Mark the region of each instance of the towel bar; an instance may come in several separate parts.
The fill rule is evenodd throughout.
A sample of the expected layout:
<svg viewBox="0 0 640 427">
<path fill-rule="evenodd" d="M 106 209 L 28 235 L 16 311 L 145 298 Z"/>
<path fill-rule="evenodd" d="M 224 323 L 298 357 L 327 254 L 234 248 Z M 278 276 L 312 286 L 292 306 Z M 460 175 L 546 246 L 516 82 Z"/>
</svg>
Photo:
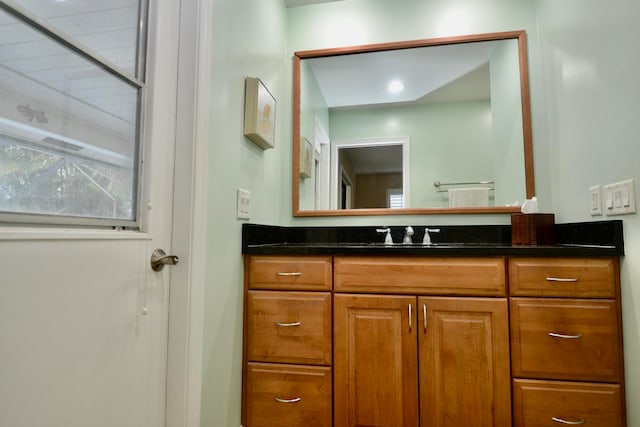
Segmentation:
<svg viewBox="0 0 640 427">
<path fill-rule="evenodd" d="M 438 181 L 434 181 L 434 186 L 438 188 L 443 185 L 464 185 L 485 184 L 494 184 L 494 181 L 490 181 L 460 182 L 455 182 L 445 183 Z"/>
</svg>

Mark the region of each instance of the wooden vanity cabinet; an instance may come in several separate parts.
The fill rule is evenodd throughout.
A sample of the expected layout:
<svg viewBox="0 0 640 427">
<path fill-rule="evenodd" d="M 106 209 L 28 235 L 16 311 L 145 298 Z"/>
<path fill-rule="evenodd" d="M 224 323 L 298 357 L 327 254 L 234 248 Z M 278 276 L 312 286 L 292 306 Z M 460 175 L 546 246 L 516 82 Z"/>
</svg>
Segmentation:
<svg viewBox="0 0 640 427">
<path fill-rule="evenodd" d="M 523 427 L 563 425 L 625 426 L 624 385 L 621 319 L 619 288 L 618 258 L 526 258 L 514 257 L 509 260 L 511 349 L 512 359 L 514 426 Z"/>
<path fill-rule="evenodd" d="M 332 282 L 332 260 L 330 256 L 248 256 L 245 260 L 245 310 L 243 380 L 243 425 L 247 427 L 280 426 L 309 426 L 332 427 L 332 302 L 331 298 Z"/>
<path fill-rule="evenodd" d="M 505 258 L 334 257 L 334 263 L 334 414 L 336 426 L 505 426 L 511 423 L 508 315 L 505 281 Z M 472 297 L 473 289 L 481 295 L 489 294 L 496 297 Z M 430 294 L 447 295 L 457 293 L 462 296 L 425 296 Z M 421 280 L 425 285 L 419 296 Z M 342 293 L 358 289 L 359 293 Z M 372 293 L 366 293 L 368 284 Z"/>
<path fill-rule="evenodd" d="M 246 256 L 245 261 L 245 306 L 243 380 L 243 426 L 326 426 L 455 427 L 459 426 L 530 427 L 566 425 L 625 427 L 624 379 L 618 258 L 475 257 L 347 256 Z"/>
</svg>

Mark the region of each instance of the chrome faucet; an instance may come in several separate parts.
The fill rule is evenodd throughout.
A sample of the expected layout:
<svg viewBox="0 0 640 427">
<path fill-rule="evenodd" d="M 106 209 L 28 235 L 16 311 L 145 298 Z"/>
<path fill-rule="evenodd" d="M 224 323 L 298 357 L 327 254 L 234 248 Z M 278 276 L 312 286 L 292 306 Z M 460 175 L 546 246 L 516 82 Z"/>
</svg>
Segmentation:
<svg viewBox="0 0 640 427">
<path fill-rule="evenodd" d="M 384 244 L 388 244 L 391 245 L 393 244 L 393 240 L 391 234 L 391 230 L 389 227 L 385 227 L 387 228 L 376 229 L 376 232 L 379 233 L 386 233 Z"/>
<path fill-rule="evenodd" d="M 440 231 L 440 229 L 435 229 L 425 228 L 425 232 L 423 240 L 423 244 L 426 245 L 430 245 L 432 244 L 431 239 L 430 232 L 439 233 Z"/>
<path fill-rule="evenodd" d="M 411 226 L 407 226 L 405 229 L 405 231 L 402 244 L 412 244 L 412 236 L 414 235 L 414 231 L 412 227 Z"/>
</svg>

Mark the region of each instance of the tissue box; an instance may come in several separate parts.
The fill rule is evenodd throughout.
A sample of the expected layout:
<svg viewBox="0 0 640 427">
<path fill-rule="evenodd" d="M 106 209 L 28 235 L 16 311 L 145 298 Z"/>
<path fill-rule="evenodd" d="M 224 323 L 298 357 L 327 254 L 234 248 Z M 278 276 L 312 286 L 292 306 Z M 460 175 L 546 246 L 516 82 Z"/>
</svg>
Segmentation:
<svg viewBox="0 0 640 427">
<path fill-rule="evenodd" d="M 550 245 L 555 244 L 555 219 L 554 214 L 540 213 L 525 214 L 521 213 L 516 213 L 511 215 L 511 236 L 512 244 L 531 245 Z"/>
</svg>

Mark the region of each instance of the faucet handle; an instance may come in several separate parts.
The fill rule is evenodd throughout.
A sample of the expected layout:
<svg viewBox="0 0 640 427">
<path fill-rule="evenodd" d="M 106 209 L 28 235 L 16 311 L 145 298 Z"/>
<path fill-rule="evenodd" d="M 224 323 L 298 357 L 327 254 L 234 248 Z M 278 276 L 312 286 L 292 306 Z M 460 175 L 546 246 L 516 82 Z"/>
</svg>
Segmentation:
<svg viewBox="0 0 640 427">
<path fill-rule="evenodd" d="M 425 228 L 425 232 L 423 240 L 423 244 L 426 245 L 430 245 L 432 244 L 431 239 L 430 232 L 439 233 L 441 229 L 437 229 Z"/>
<path fill-rule="evenodd" d="M 391 234 L 391 229 L 388 227 L 384 228 L 376 229 L 376 232 L 379 233 L 386 233 L 384 244 L 393 244 L 393 240 Z"/>
</svg>

